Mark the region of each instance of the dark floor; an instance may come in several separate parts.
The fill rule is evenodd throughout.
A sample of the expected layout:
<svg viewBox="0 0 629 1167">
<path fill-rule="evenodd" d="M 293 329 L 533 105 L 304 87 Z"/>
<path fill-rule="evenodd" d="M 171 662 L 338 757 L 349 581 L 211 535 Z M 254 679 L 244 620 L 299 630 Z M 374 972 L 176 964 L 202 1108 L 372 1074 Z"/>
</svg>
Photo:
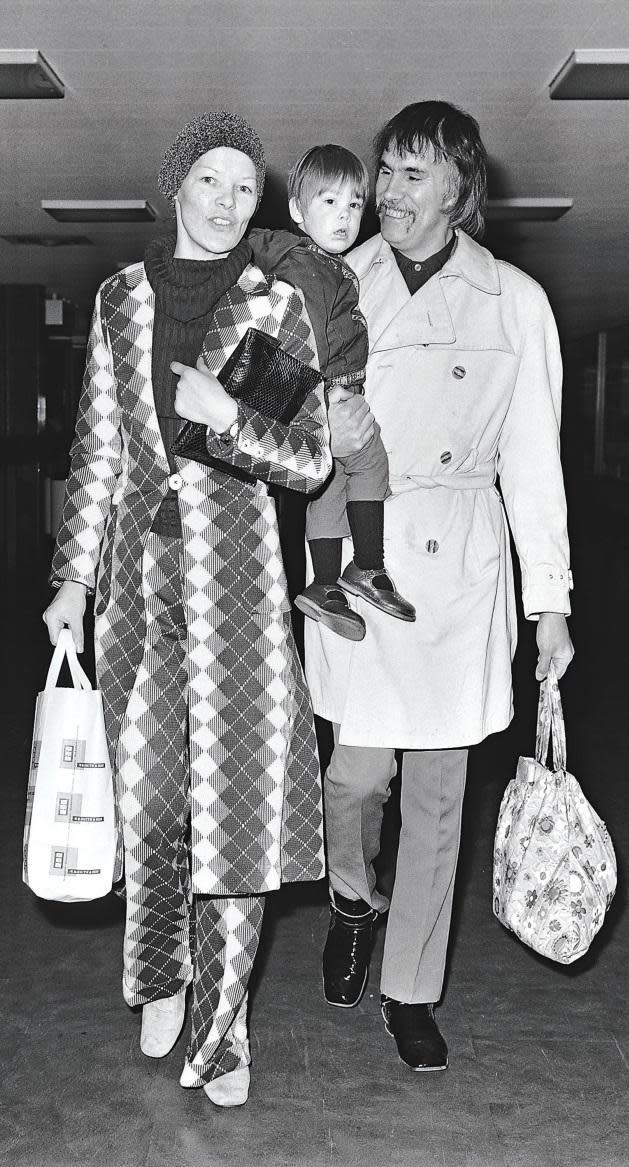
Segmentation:
<svg viewBox="0 0 629 1167">
<path fill-rule="evenodd" d="M 241 1110 L 219 1111 L 198 1091 L 183 1091 L 178 1084 L 184 1041 L 162 1062 L 146 1060 L 138 1049 L 140 1017 L 125 1006 L 120 993 L 121 908 L 113 897 L 90 906 L 52 905 L 38 901 L 20 882 L 20 850 L 34 692 L 42 682 L 49 654 L 35 599 L 22 590 L 2 618 L 5 693 L 2 717 L 5 791 L 1 855 L 4 1022 L 0 1156 L 11 1167 L 222 1167 L 228 1165 L 267 1167 L 386 1167 L 626 1167 L 629 1162 L 629 1021 L 627 1011 L 629 948 L 623 879 L 607 922 L 586 958 L 565 969 L 537 957 L 497 924 L 490 909 L 492 832 L 503 788 L 514 772 L 517 755 L 533 750 L 535 707 L 530 628 L 525 629 L 516 664 L 517 718 L 510 730 L 472 754 L 448 986 L 439 1018 L 451 1048 L 451 1069 L 442 1075 L 414 1075 L 398 1059 L 379 1014 L 378 973 L 383 938 L 379 935 L 368 993 L 358 1009 L 347 1012 L 328 1008 L 322 998 L 318 960 L 328 922 L 324 888 L 316 884 L 270 896 L 263 953 L 252 1005 L 253 1078 L 249 1103 Z M 578 657 L 563 687 L 568 735 L 568 762 L 612 833 L 621 866 L 626 868 L 629 737 L 627 710 L 629 527 L 625 513 L 584 497 L 573 510 L 576 592 L 573 628 Z"/>
</svg>

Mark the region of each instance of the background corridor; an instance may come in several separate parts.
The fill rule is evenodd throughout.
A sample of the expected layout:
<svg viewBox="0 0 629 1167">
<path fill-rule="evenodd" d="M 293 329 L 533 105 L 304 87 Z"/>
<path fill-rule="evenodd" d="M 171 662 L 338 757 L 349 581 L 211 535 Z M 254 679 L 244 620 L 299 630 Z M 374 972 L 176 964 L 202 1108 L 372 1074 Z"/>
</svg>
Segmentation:
<svg viewBox="0 0 629 1167">
<path fill-rule="evenodd" d="M 627 232 L 629 4 L 621 0 L 214 0 L 13 0 L 0 6 L 0 51 L 9 74 L 27 51 L 16 94 L 0 87 L 0 584 L 2 776 L 0 937 L 2 992 L 0 1162 L 15 1167 L 629 1167 L 629 936 L 624 905 L 628 841 L 629 696 L 629 265 L 622 251 Z M 568 764 L 610 830 L 619 859 L 619 891 L 602 931 L 586 958 L 565 969 L 537 957 L 495 921 L 491 904 L 492 841 L 498 807 L 519 755 L 534 751 L 536 703 L 532 626 L 523 627 L 515 668 L 517 716 L 510 730 L 472 751 L 448 980 L 439 1020 L 451 1048 L 447 1074 L 412 1074 L 400 1061 L 380 1017 L 378 983 L 383 931 L 378 935 L 368 991 L 357 1010 L 335 1010 L 323 1002 L 319 962 L 329 915 L 323 883 L 285 890 L 270 897 L 251 1010 L 253 1073 L 250 1101 L 242 1109 L 220 1112 L 199 1092 L 178 1087 L 185 1039 L 163 1061 L 149 1061 L 139 1051 L 140 1018 L 120 996 L 123 907 L 114 896 L 85 907 L 39 902 L 21 882 L 21 842 L 35 694 L 44 682 L 50 652 L 40 614 L 48 596 L 45 580 L 85 358 L 85 341 L 99 281 L 143 256 L 148 240 L 168 229 L 172 209 L 155 187 L 163 150 L 180 126 L 204 109 L 227 108 L 247 117 L 261 134 L 270 164 L 257 226 L 287 226 L 286 174 L 313 142 L 341 142 L 371 163 L 373 132 L 408 102 L 439 96 L 477 116 L 490 157 L 490 200 L 486 246 L 542 282 L 558 318 L 566 370 L 562 440 L 568 474 L 575 588 L 572 630 L 578 655 L 562 686 L 568 733 Z M 621 87 L 558 100 L 550 85 L 577 51 L 626 59 Z M 297 548 L 303 547 L 301 502 L 284 500 L 283 522 Z M 390 878 L 396 823 L 392 804 L 381 878 Z M 362 239 L 378 228 L 371 206 L 363 220 Z M 299 587 L 301 562 L 288 564 L 293 594 Z M 40 54 L 44 77 L 31 67 Z"/>
</svg>

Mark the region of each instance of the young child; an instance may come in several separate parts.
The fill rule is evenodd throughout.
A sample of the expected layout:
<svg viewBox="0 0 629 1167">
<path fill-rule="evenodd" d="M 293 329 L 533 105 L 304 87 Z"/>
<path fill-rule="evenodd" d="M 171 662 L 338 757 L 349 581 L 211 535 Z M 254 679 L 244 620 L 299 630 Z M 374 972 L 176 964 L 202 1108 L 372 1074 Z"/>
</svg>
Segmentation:
<svg viewBox="0 0 629 1167">
<path fill-rule="evenodd" d="M 341 385 L 347 397 L 363 390 L 368 347 L 367 326 L 358 307 L 358 280 L 341 256 L 356 240 L 369 191 L 369 177 L 363 162 L 346 148 L 330 144 L 310 148 L 291 170 L 288 181 L 290 216 L 304 234 L 298 237 L 285 232 L 250 234 L 256 262 L 268 267 L 269 256 L 262 257 L 265 239 L 275 258 L 271 267 L 274 275 L 301 288 L 314 331 L 327 390 Z M 321 622 L 344 638 L 361 641 L 366 633 L 364 619 L 351 609 L 343 592 L 358 595 L 386 613 L 403 620 L 415 621 L 415 608 L 399 594 L 383 563 L 384 500 L 389 492 L 387 457 L 377 423 L 372 438 L 360 452 L 334 461 L 334 472 L 319 495 L 308 506 L 306 530 L 315 580 L 294 600 L 297 607 L 307 616 Z M 355 557 L 341 574 L 342 538 L 351 533 Z"/>
</svg>

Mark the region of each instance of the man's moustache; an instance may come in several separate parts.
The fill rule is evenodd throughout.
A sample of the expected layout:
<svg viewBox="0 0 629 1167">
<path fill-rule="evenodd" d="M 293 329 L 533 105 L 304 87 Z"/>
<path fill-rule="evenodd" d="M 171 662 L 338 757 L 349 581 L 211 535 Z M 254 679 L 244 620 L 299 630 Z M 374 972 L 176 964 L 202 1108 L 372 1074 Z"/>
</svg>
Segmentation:
<svg viewBox="0 0 629 1167">
<path fill-rule="evenodd" d="M 412 214 L 412 211 L 405 207 L 394 204 L 390 204 L 383 200 L 376 204 L 376 215 L 389 210 L 400 212 L 406 214 Z"/>
</svg>

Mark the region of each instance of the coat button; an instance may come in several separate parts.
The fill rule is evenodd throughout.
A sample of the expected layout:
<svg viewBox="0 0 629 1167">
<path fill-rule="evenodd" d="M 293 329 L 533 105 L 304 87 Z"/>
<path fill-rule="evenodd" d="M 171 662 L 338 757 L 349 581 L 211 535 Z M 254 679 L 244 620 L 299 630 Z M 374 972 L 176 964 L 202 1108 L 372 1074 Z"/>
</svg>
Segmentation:
<svg viewBox="0 0 629 1167">
<path fill-rule="evenodd" d="M 437 540 L 433 539 L 429 539 L 426 544 L 426 549 L 428 553 L 432 554 L 436 554 L 439 549 L 439 544 Z"/>
<path fill-rule="evenodd" d="M 452 370 L 452 374 L 455 379 L 461 379 L 465 377 L 466 373 L 466 369 L 462 366 L 456 365 Z"/>
<path fill-rule="evenodd" d="M 422 264 L 418 262 L 414 264 L 414 270 L 419 273 L 422 269 Z"/>
<path fill-rule="evenodd" d="M 180 474 L 176 473 L 171 475 L 168 479 L 168 484 L 171 489 L 175 491 L 179 491 L 183 485 L 183 480 Z"/>
<path fill-rule="evenodd" d="M 450 451 L 444 451 L 440 456 L 440 461 L 443 465 L 447 465 L 452 459 L 452 455 Z"/>
</svg>

